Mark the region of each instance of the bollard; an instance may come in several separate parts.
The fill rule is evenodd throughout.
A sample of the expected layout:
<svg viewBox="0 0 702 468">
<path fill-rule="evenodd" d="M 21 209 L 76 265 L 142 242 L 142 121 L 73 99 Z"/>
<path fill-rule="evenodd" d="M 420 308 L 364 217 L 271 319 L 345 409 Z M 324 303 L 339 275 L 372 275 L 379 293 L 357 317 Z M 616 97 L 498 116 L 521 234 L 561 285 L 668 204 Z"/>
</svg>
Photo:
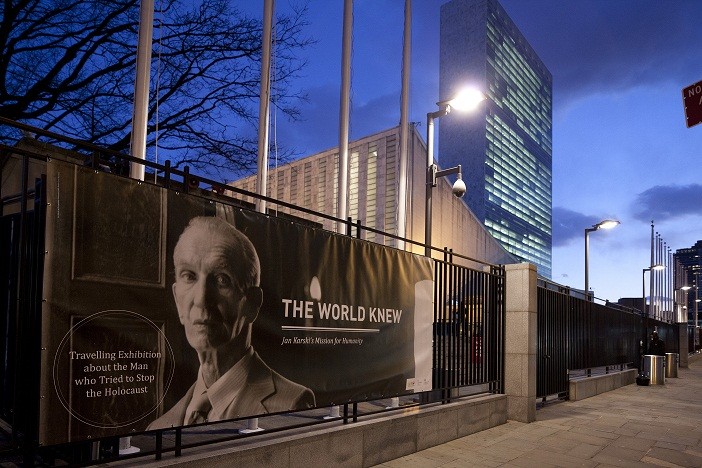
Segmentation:
<svg viewBox="0 0 702 468">
<path fill-rule="evenodd" d="M 340 406 L 336 405 L 338 406 L 331 406 L 330 409 L 329 415 L 325 416 L 324 415 L 324 419 L 332 419 L 339 418 L 340 416 Z"/>
<path fill-rule="evenodd" d="M 665 353 L 665 378 L 678 378 L 679 355 L 678 353 Z"/>
<path fill-rule="evenodd" d="M 121 437 L 119 440 L 119 455 L 125 455 L 137 453 L 141 450 L 139 448 L 131 445 L 131 435 L 126 437 Z"/>
<path fill-rule="evenodd" d="M 258 422 L 258 418 L 251 418 L 247 420 L 247 428 L 238 430 L 240 431 L 238 432 L 242 434 L 246 434 L 253 433 L 263 431 L 264 429 L 259 427 Z"/>
</svg>

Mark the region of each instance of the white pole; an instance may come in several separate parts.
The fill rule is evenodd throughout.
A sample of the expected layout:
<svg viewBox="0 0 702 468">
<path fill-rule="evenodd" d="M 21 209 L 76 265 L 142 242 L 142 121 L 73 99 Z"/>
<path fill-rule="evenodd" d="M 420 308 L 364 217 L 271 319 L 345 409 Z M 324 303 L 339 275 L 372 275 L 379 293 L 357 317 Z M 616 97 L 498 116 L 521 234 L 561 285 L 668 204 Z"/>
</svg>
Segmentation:
<svg viewBox="0 0 702 468">
<path fill-rule="evenodd" d="M 272 35 L 272 23 L 274 4 L 274 0 L 264 0 L 264 8 L 261 69 L 261 74 L 259 108 L 258 151 L 257 193 L 263 196 L 267 195 L 269 137 L 270 80 L 271 55 Z M 266 213 L 266 201 L 258 199 L 256 204 L 258 213 Z"/>
<path fill-rule="evenodd" d="M 425 257 L 432 257 L 431 241 L 432 227 L 432 191 L 433 187 L 429 178 L 429 173 L 432 169 L 433 163 L 434 127 L 434 114 L 428 112 L 427 117 L 427 156 L 425 192 Z"/>
<path fill-rule="evenodd" d="M 259 104 L 258 153 L 257 193 L 262 196 L 267 196 L 269 136 L 270 81 L 272 34 L 272 22 L 274 6 L 274 0 L 264 0 L 264 7 L 262 31 L 262 43 L 261 74 Z M 258 425 L 258 418 L 249 418 L 247 422 L 247 428 L 239 431 L 243 433 L 257 432 L 262 430 Z M 261 199 L 256 199 L 256 211 L 266 214 L 267 202 Z"/>
<path fill-rule="evenodd" d="M 403 45 L 401 107 L 399 152 L 400 162 L 399 172 L 398 201 L 397 209 L 398 213 L 397 222 L 397 235 L 400 237 L 406 237 L 406 203 L 407 185 L 408 143 L 409 138 L 408 117 L 409 98 L 411 49 L 411 0 L 405 0 Z M 396 244 L 399 249 L 405 249 L 405 242 L 401 240 Z"/>
<path fill-rule="evenodd" d="M 153 23 L 154 7 L 153 0 L 142 0 L 140 6 L 140 16 L 138 40 L 134 103 L 132 125 L 131 155 L 142 160 L 146 160 L 146 139 L 148 120 L 148 110 L 150 79 L 150 66 L 152 50 Z M 130 177 L 144 181 L 145 166 L 140 163 L 130 163 Z"/>
<path fill-rule="evenodd" d="M 142 0 L 140 4 L 140 13 L 137 54 L 135 89 L 132 124 L 131 155 L 142 160 L 146 160 L 146 140 L 148 120 L 148 111 L 150 80 L 150 70 L 152 49 L 154 5 L 153 0 Z M 131 446 L 131 436 L 119 438 L 119 454 L 126 454 L 138 452 L 139 448 Z M 131 162 L 130 167 L 130 178 L 144 181 L 145 168 L 143 164 Z"/>
<path fill-rule="evenodd" d="M 352 32 L 353 22 L 353 0 L 344 0 L 343 30 L 342 49 L 342 67 L 341 71 L 342 77 L 340 100 L 339 145 L 338 199 L 337 208 L 337 217 L 341 219 L 337 232 L 345 232 L 345 221 L 347 214 L 348 180 L 348 149 L 350 106 L 350 85 L 351 63 Z"/>
</svg>

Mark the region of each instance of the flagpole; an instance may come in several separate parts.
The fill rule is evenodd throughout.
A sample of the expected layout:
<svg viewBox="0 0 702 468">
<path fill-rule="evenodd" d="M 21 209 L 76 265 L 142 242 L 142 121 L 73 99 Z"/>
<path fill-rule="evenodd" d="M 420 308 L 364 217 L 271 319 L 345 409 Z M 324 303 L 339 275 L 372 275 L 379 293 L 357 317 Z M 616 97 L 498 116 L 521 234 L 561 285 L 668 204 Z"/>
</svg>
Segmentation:
<svg viewBox="0 0 702 468">
<path fill-rule="evenodd" d="M 146 160 L 146 142 L 148 119 L 148 111 L 150 80 L 150 69 L 152 50 L 154 4 L 152 0 L 142 0 L 140 4 L 140 14 L 138 40 L 134 103 L 133 108 L 131 150 L 131 156 L 142 160 Z M 137 162 L 130 162 L 130 177 L 144 181 L 145 168 L 144 164 Z"/>
</svg>

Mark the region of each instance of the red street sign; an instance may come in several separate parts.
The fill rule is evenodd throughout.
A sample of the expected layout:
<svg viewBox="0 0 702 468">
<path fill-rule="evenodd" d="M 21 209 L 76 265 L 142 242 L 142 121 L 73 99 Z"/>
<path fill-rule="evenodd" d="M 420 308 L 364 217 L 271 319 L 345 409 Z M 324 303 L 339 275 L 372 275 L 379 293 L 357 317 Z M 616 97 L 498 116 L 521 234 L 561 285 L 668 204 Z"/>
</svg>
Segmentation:
<svg viewBox="0 0 702 468">
<path fill-rule="evenodd" d="M 686 119 L 687 127 L 691 127 L 702 122 L 702 80 L 696 83 L 687 87 L 682 90 Z"/>
</svg>

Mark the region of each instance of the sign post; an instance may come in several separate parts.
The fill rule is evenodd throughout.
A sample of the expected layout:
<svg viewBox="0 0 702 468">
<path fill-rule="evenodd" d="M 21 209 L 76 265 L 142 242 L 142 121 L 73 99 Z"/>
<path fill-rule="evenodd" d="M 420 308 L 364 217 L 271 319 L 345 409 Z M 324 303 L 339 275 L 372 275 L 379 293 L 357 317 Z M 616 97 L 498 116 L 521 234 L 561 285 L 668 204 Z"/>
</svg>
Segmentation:
<svg viewBox="0 0 702 468">
<path fill-rule="evenodd" d="M 686 123 L 688 128 L 700 123 L 702 123 L 702 81 L 700 81 L 687 87 L 682 90 L 684 109 L 685 109 Z"/>
</svg>

